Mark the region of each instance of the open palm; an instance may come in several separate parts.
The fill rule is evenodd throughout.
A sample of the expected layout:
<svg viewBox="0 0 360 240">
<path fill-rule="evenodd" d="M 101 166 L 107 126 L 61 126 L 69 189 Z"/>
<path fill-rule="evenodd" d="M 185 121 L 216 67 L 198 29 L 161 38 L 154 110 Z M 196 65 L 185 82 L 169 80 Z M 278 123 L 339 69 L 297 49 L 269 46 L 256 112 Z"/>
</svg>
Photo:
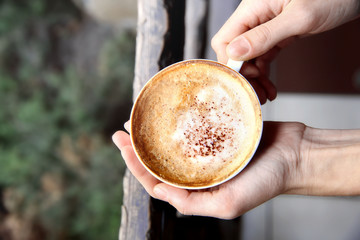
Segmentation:
<svg viewBox="0 0 360 240">
<path fill-rule="evenodd" d="M 131 144 L 130 137 L 127 133 L 120 131 L 116 132 L 113 137 L 113 141 L 121 151 L 123 157 L 129 169 L 144 187 L 151 196 L 170 203 L 181 213 L 187 215 L 198 215 L 229 219 L 234 218 L 270 199 L 289 190 L 294 181 L 292 172 L 296 170 L 301 143 L 302 136 L 305 129 L 304 125 L 300 123 L 289 123 L 265 122 L 263 136 L 258 150 L 250 164 L 239 174 L 231 180 L 216 187 L 198 191 L 181 189 L 163 183 L 151 175 L 142 165 L 136 156 Z"/>
</svg>

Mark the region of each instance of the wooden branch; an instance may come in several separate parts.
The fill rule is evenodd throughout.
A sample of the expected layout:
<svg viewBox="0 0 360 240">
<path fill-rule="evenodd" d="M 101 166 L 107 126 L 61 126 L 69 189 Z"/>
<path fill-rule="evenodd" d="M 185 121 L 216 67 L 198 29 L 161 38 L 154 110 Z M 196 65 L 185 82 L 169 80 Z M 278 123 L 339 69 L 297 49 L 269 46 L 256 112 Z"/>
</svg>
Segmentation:
<svg viewBox="0 0 360 240">
<path fill-rule="evenodd" d="M 160 70 L 158 62 L 162 52 L 164 44 L 164 36 L 167 30 L 167 17 L 162 0 L 138 0 L 138 17 L 136 53 L 135 71 L 134 88 L 134 100 L 140 91 L 143 85 L 155 74 Z"/>
<path fill-rule="evenodd" d="M 127 170 L 124 178 L 123 187 L 124 194 L 122 210 L 122 216 L 119 237 L 120 240 L 125 240 L 129 239 L 140 240 L 146 239 L 146 235 L 149 227 L 149 209 L 149 196 L 139 182 L 135 179 L 131 173 Z"/>
</svg>

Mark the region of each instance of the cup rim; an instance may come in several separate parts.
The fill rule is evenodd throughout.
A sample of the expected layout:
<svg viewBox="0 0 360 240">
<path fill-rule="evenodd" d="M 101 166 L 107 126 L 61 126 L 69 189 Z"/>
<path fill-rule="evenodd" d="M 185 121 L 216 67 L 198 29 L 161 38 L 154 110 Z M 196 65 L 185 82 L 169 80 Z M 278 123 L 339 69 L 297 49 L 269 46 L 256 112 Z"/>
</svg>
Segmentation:
<svg viewBox="0 0 360 240">
<path fill-rule="evenodd" d="M 130 134 L 131 144 L 134 150 L 135 154 L 139 161 L 146 170 L 154 177 L 162 182 L 177 188 L 192 190 L 198 190 L 210 188 L 215 187 L 226 182 L 230 180 L 236 176 L 243 171 L 246 166 L 250 163 L 254 156 L 257 150 L 261 140 L 263 131 L 263 119 L 261 105 L 260 101 L 253 87 L 250 83 L 242 74 L 238 72 L 226 65 L 222 63 L 213 60 L 205 59 L 187 59 L 172 64 L 162 69 L 152 76 L 145 84 L 137 95 L 131 110 L 130 121 Z M 173 67 L 179 65 L 192 62 L 199 62 L 215 64 L 228 69 L 240 76 L 248 85 L 253 93 L 259 107 L 259 115 L 260 119 L 259 134 L 258 138 L 257 138 L 251 153 L 248 158 L 243 161 L 244 163 L 235 171 L 231 174 L 220 181 L 216 182 L 213 182 L 210 184 L 202 186 L 190 186 L 182 185 L 171 182 L 155 173 L 144 163 L 139 154 L 135 146 L 134 140 L 133 127 L 133 117 L 137 102 L 139 101 L 140 97 L 152 80 L 157 76 L 168 69 Z"/>
</svg>

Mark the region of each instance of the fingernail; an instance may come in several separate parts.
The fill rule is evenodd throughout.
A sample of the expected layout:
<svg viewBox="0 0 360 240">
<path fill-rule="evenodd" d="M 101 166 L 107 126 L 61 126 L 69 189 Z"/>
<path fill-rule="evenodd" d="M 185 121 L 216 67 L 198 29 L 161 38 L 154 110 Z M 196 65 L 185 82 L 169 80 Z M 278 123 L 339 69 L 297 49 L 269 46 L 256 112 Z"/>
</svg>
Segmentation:
<svg viewBox="0 0 360 240">
<path fill-rule="evenodd" d="M 128 121 L 124 123 L 124 127 L 129 133 L 130 129 L 130 121 Z"/>
<path fill-rule="evenodd" d="M 155 197 L 165 201 L 167 200 L 167 193 L 165 189 L 159 186 L 155 186 L 154 190 L 153 190 L 156 196 Z"/>
<path fill-rule="evenodd" d="M 250 45 L 247 39 L 243 37 L 240 37 L 229 44 L 227 48 L 227 51 L 229 58 L 236 60 L 242 60 L 242 57 L 247 54 L 250 50 Z"/>
<path fill-rule="evenodd" d="M 115 132 L 112 136 L 112 140 L 116 147 L 118 147 L 118 148 L 120 151 L 121 153 L 121 150 L 118 145 L 117 143 L 116 136 L 115 137 L 116 133 Z"/>
<path fill-rule="evenodd" d="M 116 133 L 115 132 L 112 136 L 112 140 L 115 145 L 116 145 L 116 141 L 115 137 Z"/>
</svg>

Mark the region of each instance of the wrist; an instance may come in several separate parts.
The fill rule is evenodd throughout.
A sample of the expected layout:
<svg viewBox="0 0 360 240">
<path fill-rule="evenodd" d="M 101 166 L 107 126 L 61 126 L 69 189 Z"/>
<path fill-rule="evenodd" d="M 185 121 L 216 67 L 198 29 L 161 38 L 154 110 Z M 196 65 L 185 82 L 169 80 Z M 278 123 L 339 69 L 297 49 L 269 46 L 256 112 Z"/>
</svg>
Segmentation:
<svg viewBox="0 0 360 240">
<path fill-rule="evenodd" d="M 298 162 L 292 174 L 292 184 L 288 192 L 293 194 L 316 195 L 360 195 L 360 130 L 325 130 L 306 127 L 301 141 Z"/>
</svg>

